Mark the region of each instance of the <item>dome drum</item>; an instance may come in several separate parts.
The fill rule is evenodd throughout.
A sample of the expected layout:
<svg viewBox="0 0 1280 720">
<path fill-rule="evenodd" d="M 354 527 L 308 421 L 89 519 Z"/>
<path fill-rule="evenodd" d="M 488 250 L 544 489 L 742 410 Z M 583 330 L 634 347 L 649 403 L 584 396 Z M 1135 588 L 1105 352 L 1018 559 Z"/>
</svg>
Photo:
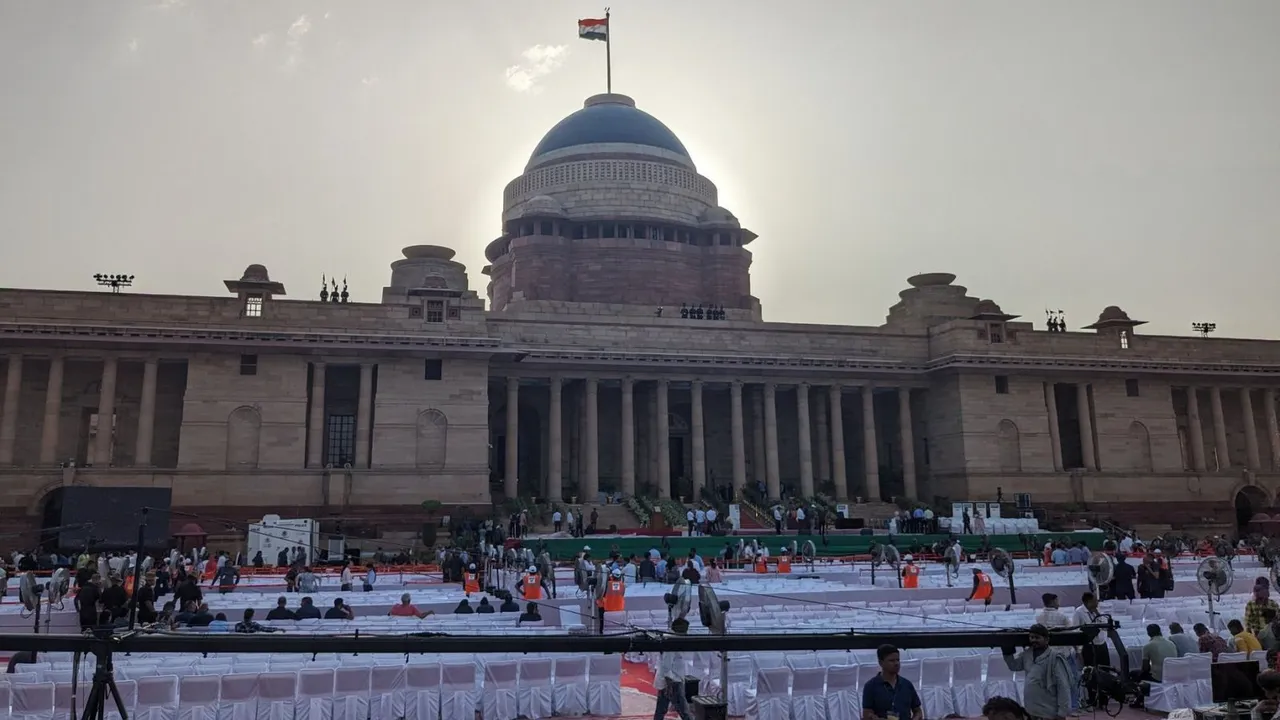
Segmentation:
<svg viewBox="0 0 1280 720">
<path fill-rule="evenodd" d="M 569 221 L 545 219 L 523 219 L 506 222 L 504 235 L 490 243 L 485 251 L 487 259 L 492 262 L 508 252 L 510 241 L 515 238 L 540 237 L 564 238 L 575 241 L 610 240 L 645 240 L 658 243 L 667 243 L 704 248 L 744 247 L 757 237 L 754 233 L 729 224 L 719 227 L 703 227 L 677 224 L 609 219 L 596 221 Z"/>
</svg>

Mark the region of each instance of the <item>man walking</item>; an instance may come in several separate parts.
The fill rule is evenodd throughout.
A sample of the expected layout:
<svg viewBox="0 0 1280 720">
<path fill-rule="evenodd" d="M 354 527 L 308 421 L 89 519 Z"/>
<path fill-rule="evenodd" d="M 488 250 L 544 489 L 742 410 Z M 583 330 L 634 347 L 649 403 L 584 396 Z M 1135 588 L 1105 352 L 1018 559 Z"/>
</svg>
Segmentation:
<svg viewBox="0 0 1280 720">
<path fill-rule="evenodd" d="M 663 720 L 670 706 L 674 705 L 681 720 L 692 720 L 692 716 L 685 693 L 685 664 L 682 652 L 661 652 L 655 679 L 655 686 L 658 691 L 653 720 Z M 689 625 L 688 620 L 678 618 L 671 622 L 671 631 L 678 635 L 686 635 Z"/>
</svg>

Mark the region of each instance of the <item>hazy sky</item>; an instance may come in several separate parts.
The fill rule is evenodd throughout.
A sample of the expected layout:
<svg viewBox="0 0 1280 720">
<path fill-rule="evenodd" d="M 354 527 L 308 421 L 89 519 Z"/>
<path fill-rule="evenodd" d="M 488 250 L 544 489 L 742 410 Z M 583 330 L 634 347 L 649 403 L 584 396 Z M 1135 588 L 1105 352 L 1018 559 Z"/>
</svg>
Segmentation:
<svg viewBox="0 0 1280 720">
<path fill-rule="evenodd" d="M 769 320 L 879 325 L 911 273 L 953 271 L 972 292 L 1041 324 L 1045 307 L 1065 309 L 1072 327 L 1089 323 L 1106 304 L 1120 305 L 1154 333 L 1187 334 L 1192 320 L 1216 321 L 1221 335 L 1277 337 L 1276 286 L 1280 207 L 1280 3 L 1275 0 L 873 0 L 697 0 L 613 0 L 614 87 L 674 129 L 730 210 L 755 232 L 753 286 Z M 263 263 L 295 299 L 315 296 L 322 273 L 348 275 L 355 300 L 376 303 L 402 246 L 427 243 L 453 246 L 483 296 L 483 247 L 499 233 L 502 186 L 519 174 L 542 133 L 604 87 L 604 45 L 576 39 L 576 19 L 601 15 L 602 4 L 567 0 L 0 0 L 0 286 L 93 289 L 93 272 L 135 272 L 140 292 L 217 294 L 250 263 Z"/>
</svg>

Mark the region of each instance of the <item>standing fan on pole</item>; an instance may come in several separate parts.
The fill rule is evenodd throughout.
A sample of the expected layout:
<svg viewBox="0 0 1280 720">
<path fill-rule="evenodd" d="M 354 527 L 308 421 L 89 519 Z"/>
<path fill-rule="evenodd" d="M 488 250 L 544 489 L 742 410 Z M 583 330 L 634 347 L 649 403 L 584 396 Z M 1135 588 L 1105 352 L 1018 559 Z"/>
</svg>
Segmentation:
<svg viewBox="0 0 1280 720">
<path fill-rule="evenodd" d="M 664 594 L 664 600 L 668 608 L 668 620 L 667 624 L 668 630 L 676 619 L 686 619 L 693 606 L 693 585 L 688 579 L 682 578 L 673 585 L 672 592 Z"/>
<path fill-rule="evenodd" d="M 1215 601 L 1220 601 L 1223 594 L 1230 590 L 1233 582 L 1233 570 L 1228 561 L 1220 557 L 1206 557 L 1197 567 L 1196 576 L 1198 587 L 1205 593 L 1208 602 L 1209 628 L 1216 631 L 1221 628 L 1214 606 Z"/>
<path fill-rule="evenodd" d="M 899 572 L 900 554 L 896 546 L 889 544 L 879 545 L 873 544 L 872 549 L 872 584 L 875 585 L 875 572 L 876 568 L 882 565 L 887 565 L 892 568 L 894 574 L 897 578 L 898 585 L 901 589 L 901 577 Z"/>
<path fill-rule="evenodd" d="M 1008 552 L 1001 548 L 996 548 L 991 552 L 990 564 L 994 574 L 1005 579 L 1009 587 L 1010 599 L 1010 605 L 1016 604 L 1016 591 L 1013 578 L 1016 566 L 1012 557 Z"/>
<path fill-rule="evenodd" d="M 1103 552 L 1094 552 L 1087 564 L 1087 570 L 1090 589 L 1094 596 L 1100 600 L 1103 598 L 1102 589 L 1109 586 L 1114 574 L 1114 559 L 1109 555 Z"/>
<path fill-rule="evenodd" d="M 958 541 L 953 540 L 944 549 L 942 553 L 944 572 L 947 582 L 947 587 L 953 587 L 953 579 L 958 579 L 960 566 L 962 561 L 962 551 Z"/>
<path fill-rule="evenodd" d="M 698 596 L 699 618 L 702 624 L 713 635 L 723 636 L 727 634 L 727 623 L 726 614 L 730 608 L 729 601 L 720 601 L 714 589 L 708 585 L 698 585 Z M 728 695 L 729 656 L 727 650 L 719 652 L 720 670 L 718 679 L 719 697 L 698 696 L 693 699 L 694 706 L 702 709 L 697 713 L 697 717 L 727 717 Z M 825 703 L 825 698 L 817 695 L 816 700 Z"/>
<path fill-rule="evenodd" d="M 808 540 L 799 548 L 799 553 L 794 555 L 799 560 L 803 562 L 807 565 L 809 572 L 815 572 L 816 546 L 812 540 Z"/>
</svg>

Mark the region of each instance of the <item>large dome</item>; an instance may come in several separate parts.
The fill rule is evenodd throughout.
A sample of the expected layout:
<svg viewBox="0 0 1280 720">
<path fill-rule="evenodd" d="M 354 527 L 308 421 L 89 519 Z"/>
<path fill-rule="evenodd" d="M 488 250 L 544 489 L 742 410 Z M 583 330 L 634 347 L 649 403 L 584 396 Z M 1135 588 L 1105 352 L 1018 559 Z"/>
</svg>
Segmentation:
<svg viewBox="0 0 1280 720">
<path fill-rule="evenodd" d="M 530 160 L 531 165 L 541 156 L 555 151 L 577 146 L 597 144 L 628 144 L 652 147 L 671 152 L 691 161 L 686 148 L 670 129 L 654 117 L 636 108 L 633 100 L 625 95 L 606 94 L 589 98 L 582 109 L 563 119 L 546 134 L 532 153 Z"/>
</svg>

